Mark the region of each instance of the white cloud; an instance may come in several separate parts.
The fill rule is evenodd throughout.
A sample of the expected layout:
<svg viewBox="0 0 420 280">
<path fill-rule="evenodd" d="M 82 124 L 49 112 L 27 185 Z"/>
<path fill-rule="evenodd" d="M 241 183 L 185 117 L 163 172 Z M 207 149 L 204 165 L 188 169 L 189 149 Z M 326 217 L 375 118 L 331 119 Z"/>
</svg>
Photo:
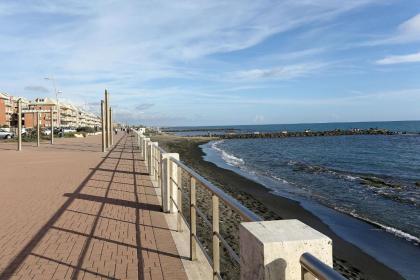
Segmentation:
<svg viewBox="0 0 420 280">
<path fill-rule="evenodd" d="M 393 33 L 382 38 L 360 44 L 366 46 L 371 46 L 391 44 L 398 44 L 416 42 L 420 41 L 420 13 L 419 13 L 403 22 L 399 25 Z"/>
<path fill-rule="evenodd" d="M 398 55 L 388 56 L 382 59 L 376 61 L 376 64 L 385 65 L 394 64 L 407 63 L 411 63 L 420 62 L 420 52 L 417 53 L 405 55 Z"/>
<path fill-rule="evenodd" d="M 264 69 L 254 69 L 236 72 L 231 74 L 231 78 L 234 80 L 254 80 L 265 79 L 284 80 L 288 80 L 309 75 L 319 71 L 324 68 L 329 64 L 325 63 L 307 63 L 305 64 L 298 64 L 288 65 L 279 67 Z"/>
<path fill-rule="evenodd" d="M 416 41 L 420 41 L 420 13 L 415 16 L 411 18 L 399 25 L 397 32 L 397 35 L 393 38 L 390 40 L 401 43 Z"/>
<path fill-rule="evenodd" d="M 245 69 L 242 62 L 229 64 L 225 69 L 216 67 L 230 63 L 225 61 L 215 61 L 212 55 L 242 50 L 258 45 L 276 34 L 299 28 L 309 29 L 320 26 L 344 13 L 383 0 L 355 0 L 351 1 L 321 0 L 316 1 L 304 0 L 251 0 L 233 1 L 211 0 L 172 1 L 162 0 L 149 1 L 127 0 L 123 1 L 107 0 L 19 0 L 0 0 L 0 41 L 5 43 L 0 45 L 0 58 L 3 70 L 0 74 L 0 85 L 11 93 L 20 94 L 24 86 L 40 84 L 50 88 L 50 84 L 43 80 L 44 75 L 52 75 L 56 78 L 59 89 L 63 91 L 63 97 L 81 104 L 97 100 L 102 97 L 104 88 L 110 88 L 112 102 L 123 104 L 129 100 L 135 105 L 143 102 L 156 104 L 151 111 L 176 99 L 190 100 L 193 96 L 210 100 L 219 92 L 220 99 L 256 86 L 251 82 L 268 79 L 287 80 L 302 77 L 318 72 L 328 66 L 323 63 L 306 63 L 307 58 L 324 52 L 325 48 L 309 45 L 303 49 L 272 57 L 267 56 L 265 61 L 249 61 Z M 205 81 L 220 87 L 206 91 L 188 91 L 188 82 L 182 81 L 179 86 L 168 85 L 158 79 L 181 78 L 191 80 L 196 84 Z M 127 119 L 145 117 L 123 109 L 118 115 Z M 231 82 L 233 77 L 240 82 L 227 90 L 225 82 Z M 278 66 L 280 60 L 289 65 Z M 38 93 L 27 93 L 34 97 Z M 160 112 L 149 112 L 158 116 Z M 139 100 L 144 97 L 151 100 Z"/>
<path fill-rule="evenodd" d="M 22 1 L 9 1 L 5 0 L 0 5 L 7 17 L 0 19 L 0 25 L 8 27 L 8 32 L 1 32 L 0 41 L 9 43 L 0 45 L 0 55 L 4 64 L 8 56 L 14 69 L 37 72 L 41 70 L 54 73 L 58 76 L 72 76 L 73 82 L 78 82 L 80 78 L 92 82 L 105 76 L 125 82 L 141 81 L 167 77 L 190 77 L 191 71 L 180 68 L 180 64 L 213 54 L 241 50 L 258 44 L 274 34 L 316 22 L 323 22 L 343 13 L 375 1 L 371 0 L 338 1 L 326 0 L 319 1 L 315 4 L 311 1 L 271 1 L 267 0 L 221 1 L 212 0 L 190 1 L 139 1 L 135 0 L 119 1 L 104 0 L 98 1 L 62 0 L 53 2 L 44 0 Z"/>
</svg>

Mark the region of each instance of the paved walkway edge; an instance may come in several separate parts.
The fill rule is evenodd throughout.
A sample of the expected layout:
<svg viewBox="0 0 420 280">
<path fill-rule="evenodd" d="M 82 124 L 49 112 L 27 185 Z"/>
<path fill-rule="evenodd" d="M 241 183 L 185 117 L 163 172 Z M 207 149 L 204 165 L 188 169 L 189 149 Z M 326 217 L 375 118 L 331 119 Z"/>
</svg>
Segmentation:
<svg viewBox="0 0 420 280">
<path fill-rule="evenodd" d="M 198 245 L 197 256 L 197 261 L 191 261 L 183 258 L 181 259 L 186 273 L 189 279 L 194 280 L 212 280 L 213 272 L 212 268 L 200 247 Z M 179 255 L 188 257 L 190 253 L 189 244 L 189 229 L 187 225 L 183 219 L 182 221 L 182 232 L 172 231 L 171 230 L 171 234 L 177 248 Z M 166 213 L 165 218 L 169 228 L 176 229 L 177 225 L 177 214 L 171 213 Z M 161 203 L 160 189 L 156 188 L 159 201 Z M 151 179 L 153 185 L 157 188 L 157 182 Z"/>
</svg>

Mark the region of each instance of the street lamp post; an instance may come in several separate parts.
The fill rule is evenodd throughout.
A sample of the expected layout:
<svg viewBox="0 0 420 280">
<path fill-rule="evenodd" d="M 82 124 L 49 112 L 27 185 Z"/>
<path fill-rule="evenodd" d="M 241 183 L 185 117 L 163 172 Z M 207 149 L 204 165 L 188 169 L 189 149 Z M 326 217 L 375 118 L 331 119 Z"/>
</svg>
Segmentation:
<svg viewBox="0 0 420 280">
<path fill-rule="evenodd" d="M 56 99 L 57 109 L 57 127 L 59 128 L 61 127 L 61 123 L 60 108 L 58 96 L 58 95 L 63 92 L 57 90 L 56 83 L 56 82 L 55 78 L 51 76 L 52 77 L 46 77 L 43 79 L 52 81 L 55 95 Z"/>
<path fill-rule="evenodd" d="M 54 144 L 54 123 L 53 114 L 54 112 L 52 107 L 50 108 L 51 122 L 51 136 L 50 140 L 51 142 L 49 143 Z"/>
</svg>

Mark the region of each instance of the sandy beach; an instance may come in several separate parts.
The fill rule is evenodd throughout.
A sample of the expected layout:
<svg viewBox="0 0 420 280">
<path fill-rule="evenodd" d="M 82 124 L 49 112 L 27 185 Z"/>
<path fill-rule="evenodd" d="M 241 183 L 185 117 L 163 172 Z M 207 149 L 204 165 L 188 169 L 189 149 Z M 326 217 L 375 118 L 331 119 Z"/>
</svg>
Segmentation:
<svg viewBox="0 0 420 280">
<path fill-rule="evenodd" d="M 210 162 L 203 160 L 204 154 L 199 146 L 215 139 L 212 138 L 194 137 L 182 137 L 166 134 L 162 134 L 151 138 L 158 142 L 163 148 L 170 152 L 175 152 L 179 153 L 182 160 L 203 176 L 237 199 L 247 207 L 267 220 L 280 219 L 298 219 L 330 237 L 333 241 L 334 259 L 334 267 L 350 279 L 405 279 L 396 272 L 370 256 L 354 245 L 344 240 L 336 234 L 324 223 L 317 217 L 302 207 L 299 202 L 287 198 L 272 194 L 269 189 L 262 185 L 246 178 L 232 171 L 221 168 Z"/>
</svg>

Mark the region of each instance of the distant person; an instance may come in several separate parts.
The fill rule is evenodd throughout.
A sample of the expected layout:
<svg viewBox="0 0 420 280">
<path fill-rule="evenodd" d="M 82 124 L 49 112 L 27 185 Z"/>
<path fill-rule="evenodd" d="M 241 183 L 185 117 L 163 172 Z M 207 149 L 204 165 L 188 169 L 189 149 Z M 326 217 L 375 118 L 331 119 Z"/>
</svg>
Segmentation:
<svg viewBox="0 0 420 280">
<path fill-rule="evenodd" d="M 114 132 L 116 136 L 118 133 L 118 131 L 115 127 Z"/>
</svg>

